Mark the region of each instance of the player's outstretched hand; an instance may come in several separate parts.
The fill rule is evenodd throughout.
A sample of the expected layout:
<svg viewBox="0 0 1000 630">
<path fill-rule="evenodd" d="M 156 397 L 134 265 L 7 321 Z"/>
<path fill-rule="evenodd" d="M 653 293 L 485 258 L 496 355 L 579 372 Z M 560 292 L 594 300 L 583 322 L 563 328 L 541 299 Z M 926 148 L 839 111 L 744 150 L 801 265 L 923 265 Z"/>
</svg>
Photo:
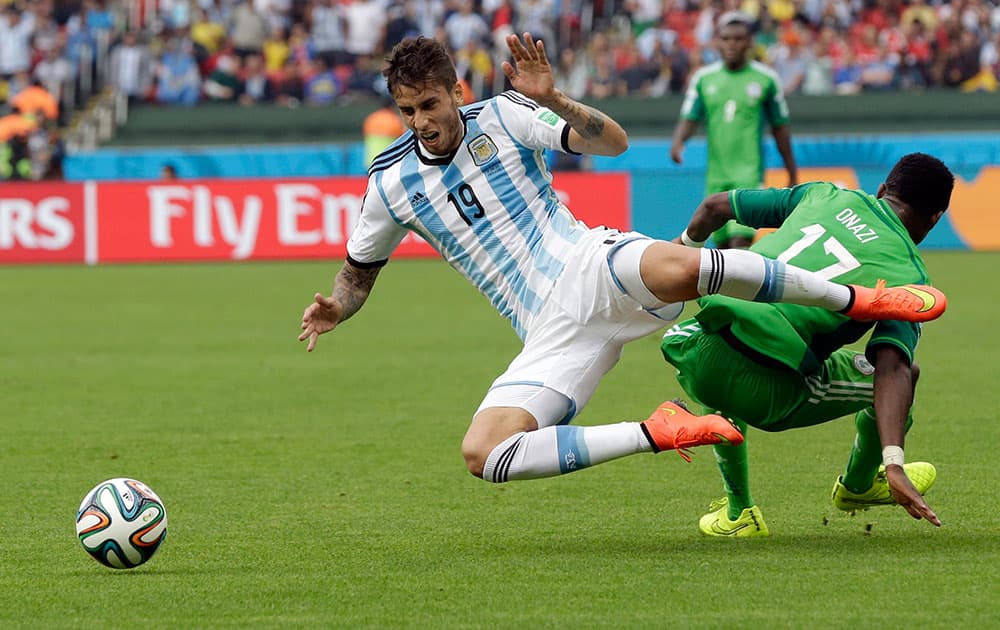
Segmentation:
<svg viewBox="0 0 1000 630">
<path fill-rule="evenodd" d="M 540 40 L 534 41 L 530 33 L 524 32 L 523 41 L 515 34 L 507 35 L 506 42 L 511 54 L 513 63 L 505 61 L 502 64 L 502 69 L 514 89 L 526 96 L 544 105 L 547 100 L 552 97 L 555 92 L 553 73 L 545 52 L 544 43 Z"/>
<path fill-rule="evenodd" d="M 303 312 L 301 327 L 303 331 L 298 338 L 300 342 L 308 339 L 307 351 L 312 352 L 316 345 L 319 335 L 333 330 L 340 322 L 343 310 L 340 302 L 331 297 L 324 296 L 317 292 L 314 296 L 314 303 L 310 304 Z"/>
<path fill-rule="evenodd" d="M 914 486 L 906 475 L 901 466 L 886 466 L 886 472 L 891 494 L 896 502 L 900 505 L 916 520 L 925 519 L 937 526 L 941 526 L 941 522 L 937 516 Z"/>
</svg>

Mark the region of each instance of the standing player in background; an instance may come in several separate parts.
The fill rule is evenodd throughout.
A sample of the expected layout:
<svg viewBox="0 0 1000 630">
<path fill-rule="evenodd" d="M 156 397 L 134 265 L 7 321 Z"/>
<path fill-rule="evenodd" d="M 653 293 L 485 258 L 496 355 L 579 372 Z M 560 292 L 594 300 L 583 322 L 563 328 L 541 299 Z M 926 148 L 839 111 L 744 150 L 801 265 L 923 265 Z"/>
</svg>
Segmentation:
<svg viewBox="0 0 1000 630">
<path fill-rule="evenodd" d="M 762 132 L 765 121 L 769 124 L 788 173 L 788 186 L 797 184 L 797 168 L 791 144 L 791 135 L 788 127 L 789 112 L 778 77 L 772 69 L 761 63 L 751 60 L 753 18 L 745 13 L 734 11 L 722 14 L 717 24 L 722 60 L 699 69 L 691 78 L 674 133 L 670 156 L 675 163 L 681 164 L 684 144 L 696 131 L 699 121 L 705 122 L 708 151 L 706 182 L 706 195 L 736 188 L 759 188 L 763 182 L 764 166 Z M 749 247 L 755 234 L 753 229 L 732 220 L 711 235 L 718 248 Z"/>
<path fill-rule="evenodd" d="M 714 292 L 749 299 L 780 299 L 845 311 L 858 318 L 934 318 L 944 310 L 943 295 L 931 312 L 922 299 L 904 289 L 876 290 L 835 284 L 790 266 L 780 265 L 748 251 L 698 250 L 608 228 L 587 229 L 558 199 L 542 159 L 544 149 L 616 156 L 628 147 L 624 129 L 600 111 L 578 103 L 556 89 L 543 44 L 527 34 L 506 38 L 514 62 L 501 66 L 515 90 L 465 107 L 453 64 L 441 42 L 425 38 L 405 40 L 392 49 L 385 72 L 389 88 L 409 130 L 373 162 L 360 217 L 347 245 L 348 258 L 337 274 L 330 297 L 317 293 L 303 313 L 300 338 L 312 352 L 319 338 L 358 312 L 368 297 L 381 268 L 409 230 L 419 234 L 480 291 L 512 325 L 525 347 L 487 392 L 462 442 L 462 452 L 470 473 L 492 482 L 556 476 L 631 454 L 742 440 L 741 434 L 721 415 L 693 416 L 674 403 L 663 403 L 647 421 L 583 427 L 566 426 L 588 402 L 600 379 L 619 360 L 624 344 L 659 329 L 678 316 L 685 300 Z"/>
<path fill-rule="evenodd" d="M 718 295 L 699 299 L 701 309 L 694 317 L 666 331 L 661 347 L 665 358 L 678 369 L 677 379 L 689 396 L 709 408 L 733 419 L 743 430 L 747 424 L 771 432 L 814 425 L 855 413 L 857 434 L 845 474 L 835 482 L 832 500 L 837 508 L 848 511 L 898 502 L 914 517 L 940 526 L 940 521 L 921 496 L 936 479 L 936 468 L 926 462 L 903 463 L 904 436 L 913 421 L 910 412 L 919 371 L 912 358 L 920 333 L 920 325 L 898 321 L 858 322 L 829 311 L 793 305 L 745 302 Z M 793 263 L 837 282 L 864 283 L 884 279 L 897 284 L 929 282 L 917 246 L 947 210 L 955 178 L 946 166 L 933 156 L 917 153 L 900 158 L 874 196 L 858 190 L 843 190 L 830 183 L 807 184 L 788 189 L 738 190 L 710 195 L 700 204 L 685 231 L 691 239 L 705 238 L 726 221 L 734 218 L 753 227 L 778 227 L 777 231 L 754 244 L 750 250 L 782 263 Z M 699 523 L 702 533 L 713 536 L 744 537 L 768 535 L 768 528 L 750 493 L 747 443 L 715 447 L 727 494 Z M 863 354 L 842 348 L 872 331 Z"/>
</svg>

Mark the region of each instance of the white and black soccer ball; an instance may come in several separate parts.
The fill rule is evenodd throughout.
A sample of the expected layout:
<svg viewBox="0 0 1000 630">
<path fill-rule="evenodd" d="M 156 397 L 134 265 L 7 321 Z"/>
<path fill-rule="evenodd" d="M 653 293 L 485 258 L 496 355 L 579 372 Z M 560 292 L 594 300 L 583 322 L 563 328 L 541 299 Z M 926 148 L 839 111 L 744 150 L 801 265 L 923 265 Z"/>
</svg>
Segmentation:
<svg viewBox="0 0 1000 630">
<path fill-rule="evenodd" d="M 167 516 L 163 503 L 157 494 L 142 482 L 127 478 L 114 478 L 100 483 L 90 491 L 82 501 L 77 516 L 76 527 L 79 540 L 86 551 L 100 563 L 112 568 L 125 569 L 139 566 L 150 559 L 164 540 L 167 528 Z"/>
</svg>

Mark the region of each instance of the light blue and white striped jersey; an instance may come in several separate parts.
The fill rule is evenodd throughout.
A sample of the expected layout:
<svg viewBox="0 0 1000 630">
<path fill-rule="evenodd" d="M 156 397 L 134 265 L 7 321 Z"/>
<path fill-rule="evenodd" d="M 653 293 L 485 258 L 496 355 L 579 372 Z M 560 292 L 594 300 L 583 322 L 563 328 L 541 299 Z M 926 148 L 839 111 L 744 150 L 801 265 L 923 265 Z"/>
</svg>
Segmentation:
<svg viewBox="0 0 1000 630">
<path fill-rule="evenodd" d="M 568 150 L 569 125 L 552 111 L 513 91 L 461 108 L 466 133 L 455 154 L 443 157 L 426 154 L 412 131 L 405 134 L 373 161 L 361 215 L 346 247 L 350 261 L 368 265 L 386 260 L 409 230 L 416 232 L 435 248 L 449 264 L 470 280 L 511 324 L 523 340 L 531 319 L 539 310 L 562 271 L 573 247 L 589 229 L 558 200 L 543 158 L 543 149 Z"/>
</svg>

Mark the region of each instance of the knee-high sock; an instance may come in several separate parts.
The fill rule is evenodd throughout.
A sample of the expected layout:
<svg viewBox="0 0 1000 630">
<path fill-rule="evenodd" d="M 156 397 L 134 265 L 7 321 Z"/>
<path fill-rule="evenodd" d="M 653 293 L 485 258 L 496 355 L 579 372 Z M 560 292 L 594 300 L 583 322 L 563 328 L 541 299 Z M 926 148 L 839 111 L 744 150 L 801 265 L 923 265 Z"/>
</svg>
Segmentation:
<svg viewBox="0 0 1000 630">
<path fill-rule="evenodd" d="M 869 407 L 858 412 L 855 419 L 857 431 L 850 457 L 842 482 L 845 487 L 852 492 L 860 494 L 866 492 L 872 485 L 879 466 L 882 462 L 882 446 L 877 427 L 876 419 L 873 408 Z M 912 414 L 907 417 L 905 428 L 907 432 L 912 424 Z"/>
<path fill-rule="evenodd" d="M 588 427 L 566 426 L 551 426 L 534 431 L 517 433 L 497 445 L 489 455 L 484 466 L 483 480 L 500 483 L 506 481 L 549 477 L 564 474 L 624 456 L 653 450 L 637 422 L 624 422 L 616 424 Z"/>
<path fill-rule="evenodd" d="M 750 491 L 749 480 L 748 448 L 745 438 L 743 443 L 737 446 L 725 445 L 717 445 L 713 447 L 718 465 L 724 481 L 728 499 L 728 515 L 731 520 L 735 520 L 745 508 L 751 507 L 755 504 Z M 745 436 L 747 427 L 746 423 L 734 419 L 734 422 Z"/>
<path fill-rule="evenodd" d="M 851 292 L 848 287 L 828 281 L 811 272 L 778 261 L 765 258 L 753 252 L 735 249 L 720 250 L 714 249 L 703 249 L 701 256 L 698 290 L 702 295 L 719 294 L 761 302 L 785 302 L 811 306 L 819 306 L 836 312 L 847 308 L 851 299 Z"/>
</svg>

